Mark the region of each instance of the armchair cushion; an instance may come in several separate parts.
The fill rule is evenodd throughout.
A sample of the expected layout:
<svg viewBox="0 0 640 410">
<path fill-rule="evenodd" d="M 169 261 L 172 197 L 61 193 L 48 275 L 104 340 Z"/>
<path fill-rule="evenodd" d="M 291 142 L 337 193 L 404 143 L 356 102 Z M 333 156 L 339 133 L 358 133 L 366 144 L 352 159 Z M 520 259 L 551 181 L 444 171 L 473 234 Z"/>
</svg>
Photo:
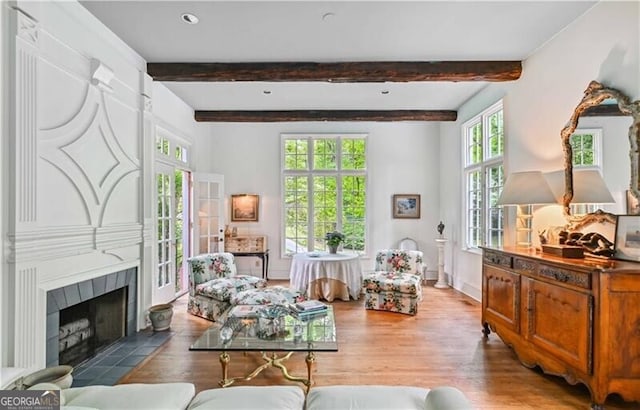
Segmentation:
<svg viewBox="0 0 640 410">
<path fill-rule="evenodd" d="M 421 277 L 417 275 L 409 273 L 386 272 L 375 272 L 363 275 L 363 285 L 366 291 L 380 292 L 387 291 L 412 294 L 420 294 L 421 286 L 420 287 Z"/>
</svg>

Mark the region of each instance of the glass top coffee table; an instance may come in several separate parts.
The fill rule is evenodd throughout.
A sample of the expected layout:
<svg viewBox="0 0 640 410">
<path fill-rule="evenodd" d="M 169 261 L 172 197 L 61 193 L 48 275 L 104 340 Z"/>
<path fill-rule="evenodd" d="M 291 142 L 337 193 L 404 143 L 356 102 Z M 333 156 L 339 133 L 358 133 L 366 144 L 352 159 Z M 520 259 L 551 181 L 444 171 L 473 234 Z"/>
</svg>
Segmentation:
<svg viewBox="0 0 640 410">
<path fill-rule="evenodd" d="M 206 330 L 203 335 L 190 346 L 189 351 L 218 351 L 222 370 L 222 380 L 218 383 L 222 387 L 228 387 L 236 381 L 249 381 L 269 366 L 279 368 L 286 379 L 304 384 L 308 393 L 312 383 L 311 368 L 316 359 L 315 352 L 338 352 L 334 312 L 332 307 L 328 306 L 326 312 L 307 316 L 299 317 L 287 312 L 275 318 L 251 317 L 239 317 L 230 315 L 225 319 Z M 229 354 L 230 351 L 260 352 L 265 363 L 259 366 L 252 372 L 246 376 L 234 377 L 228 377 Z M 284 363 L 296 352 L 306 352 L 307 378 L 290 375 Z"/>
</svg>

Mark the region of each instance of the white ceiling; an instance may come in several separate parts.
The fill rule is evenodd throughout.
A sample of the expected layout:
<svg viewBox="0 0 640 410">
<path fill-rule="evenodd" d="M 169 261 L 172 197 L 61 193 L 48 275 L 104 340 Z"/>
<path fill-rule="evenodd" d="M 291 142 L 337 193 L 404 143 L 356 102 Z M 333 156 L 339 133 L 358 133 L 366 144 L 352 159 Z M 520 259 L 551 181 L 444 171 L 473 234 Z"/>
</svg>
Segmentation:
<svg viewBox="0 0 640 410">
<path fill-rule="evenodd" d="M 339 1 L 328 2 L 294 1 L 275 2 L 265 1 L 81 1 L 84 6 L 149 62 L 275 62 L 298 61 L 327 62 L 362 61 L 524 60 L 596 3 L 593 1 L 433 1 L 387 2 Z M 166 86 L 196 110 L 385 109 L 434 109 L 455 110 L 488 83 L 481 82 L 368 83 L 278 82 L 166 82 Z M 186 11 L 199 17 L 198 25 L 188 25 L 181 21 L 180 15 Z"/>
</svg>

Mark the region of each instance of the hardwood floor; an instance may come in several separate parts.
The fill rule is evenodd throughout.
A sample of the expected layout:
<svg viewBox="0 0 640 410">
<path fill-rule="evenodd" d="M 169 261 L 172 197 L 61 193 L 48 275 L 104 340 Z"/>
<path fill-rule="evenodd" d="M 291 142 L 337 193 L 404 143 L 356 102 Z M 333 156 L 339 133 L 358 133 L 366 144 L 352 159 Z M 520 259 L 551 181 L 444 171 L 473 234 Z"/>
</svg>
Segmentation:
<svg viewBox="0 0 640 410">
<path fill-rule="evenodd" d="M 334 301 L 339 347 L 338 353 L 319 353 L 313 371 L 314 385 L 363 384 L 411 385 L 426 387 L 450 385 L 461 389 L 477 409 L 589 409 L 590 401 L 588 389 L 580 384 L 572 386 L 559 377 L 544 375 L 537 369 L 529 369 L 521 365 L 513 352 L 493 333 L 486 340 L 481 332 L 480 303 L 452 289 L 441 290 L 428 285 L 423 287 L 424 297 L 417 316 L 364 310 L 363 300 L 346 302 Z M 186 314 L 186 296 L 176 301 L 171 331 L 175 333 L 169 341 L 122 379 L 118 383 L 193 382 L 198 391 L 218 387 L 221 371 L 217 352 L 192 352 L 187 349 L 212 322 Z M 249 373 L 259 362 L 257 356 L 231 353 L 230 376 Z M 268 369 L 252 380 L 238 385 L 263 385 L 290 384 L 277 369 Z M 302 354 L 291 357 L 287 364 L 291 374 L 304 376 L 306 369 Z M 640 409 L 640 403 L 625 403 L 615 394 L 607 400 L 606 409 Z M 270 281 L 270 284 L 287 284 L 287 281 Z"/>
</svg>

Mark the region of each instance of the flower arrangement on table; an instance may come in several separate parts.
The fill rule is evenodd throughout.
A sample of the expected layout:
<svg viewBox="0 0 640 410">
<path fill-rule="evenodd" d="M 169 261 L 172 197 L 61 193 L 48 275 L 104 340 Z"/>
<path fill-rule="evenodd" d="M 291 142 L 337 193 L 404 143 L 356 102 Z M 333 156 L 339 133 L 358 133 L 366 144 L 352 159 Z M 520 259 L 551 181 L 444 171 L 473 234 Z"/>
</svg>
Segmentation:
<svg viewBox="0 0 640 410">
<path fill-rule="evenodd" d="M 325 240 L 329 248 L 329 252 L 332 253 L 336 253 L 338 247 L 343 241 L 344 243 L 345 237 L 342 233 L 335 231 L 332 232 L 328 232 L 325 236 Z"/>
</svg>

